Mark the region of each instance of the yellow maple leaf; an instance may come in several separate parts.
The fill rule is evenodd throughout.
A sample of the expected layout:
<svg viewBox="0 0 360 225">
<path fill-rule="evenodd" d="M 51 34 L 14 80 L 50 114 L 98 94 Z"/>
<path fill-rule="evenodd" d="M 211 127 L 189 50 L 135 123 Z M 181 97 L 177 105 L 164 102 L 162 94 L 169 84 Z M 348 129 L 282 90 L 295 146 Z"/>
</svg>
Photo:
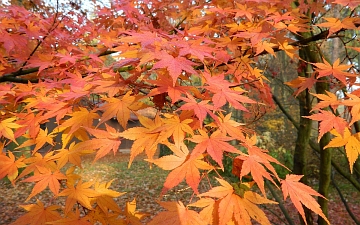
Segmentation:
<svg viewBox="0 0 360 225">
<path fill-rule="evenodd" d="M 12 129 L 14 129 L 22 127 L 22 126 L 13 122 L 14 120 L 15 122 L 16 118 L 11 117 L 13 118 L 8 118 L 1 121 L 0 124 L 0 137 L 3 136 L 8 139 L 9 139 L 17 144 L 18 144 L 14 136 L 14 133 Z"/>
<path fill-rule="evenodd" d="M 334 129 L 329 132 L 335 136 L 325 147 L 325 148 L 336 147 L 340 147 L 345 146 L 345 149 L 346 153 L 349 163 L 351 174 L 353 171 L 353 166 L 355 162 L 358 158 L 360 154 L 360 132 L 353 135 L 351 134 L 350 129 L 346 128 L 343 135 L 340 134 Z"/>
<path fill-rule="evenodd" d="M 130 128 L 118 135 L 130 140 L 135 140 L 131 148 L 131 153 L 129 163 L 129 167 L 136 156 L 140 154 L 144 151 L 146 152 L 148 159 L 152 159 L 156 151 L 159 140 L 160 131 L 153 131 L 164 125 L 158 114 L 153 121 L 149 118 L 138 115 L 139 122 L 145 127 L 138 127 Z"/>
<path fill-rule="evenodd" d="M 255 56 L 260 54 L 264 51 L 265 51 L 276 57 L 273 47 L 277 45 L 276 44 L 268 42 L 269 41 L 262 41 L 256 44 L 256 52 Z"/>
<path fill-rule="evenodd" d="M 94 119 L 98 119 L 100 116 L 95 112 L 89 111 L 85 108 L 81 107 L 80 106 L 79 111 L 72 112 L 69 116 L 72 117 L 68 119 L 63 122 L 59 127 L 59 129 L 64 128 L 68 128 L 70 127 L 69 133 L 67 134 L 71 135 L 81 127 L 83 126 L 86 127 L 92 127 Z"/>
<path fill-rule="evenodd" d="M 148 215 L 147 214 L 138 212 L 136 209 L 136 199 L 132 200 L 134 201 L 128 202 L 127 201 L 126 206 L 125 213 L 126 219 L 129 224 L 139 225 L 143 224 L 139 221 L 144 217 Z"/>
<path fill-rule="evenodd" d="M 118 205 L 117 205 L 113 199 L 122 195 L 126 193 L 122 193 L 112 190 L 108 189 L 113 181 L 112 179 L 111 181 L 102 183 L 96 182 L 94 186 L 95 191 L 100 194 L 96 198 L 96 203 L 105 214 L 109 213 L 109 209 L 113 212 L 121 212 L 121 210 Z"/>
</svg>

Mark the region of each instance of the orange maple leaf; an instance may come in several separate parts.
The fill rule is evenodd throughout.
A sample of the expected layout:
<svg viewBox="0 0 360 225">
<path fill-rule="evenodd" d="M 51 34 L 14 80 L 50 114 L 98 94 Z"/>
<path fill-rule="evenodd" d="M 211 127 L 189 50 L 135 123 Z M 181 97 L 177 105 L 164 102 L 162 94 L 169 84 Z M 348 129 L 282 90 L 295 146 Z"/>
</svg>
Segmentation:
<svg viewBox="0 0 360 225">
<path fill-rule="evenodd" d="M 329 224 L 331 224 L 321 210 L 320 206 L 317 202 L 311 195 L 318 196 L 324 198 L 321 194 L 318 193 L 310 187 L 298 181 L 304 176 L 302 175 L 297 175 L 289 174 L 291 175 L 286 175 L 286 179 L 281 181 L 281 186 L 284 198 L 285 201 L 288 195 L 289 196 L 294 205 L 304 220 L 305 224 L 307 224 L 303 207 L 302 205 L 306 206 L 306 207 L 314 212 L 320 216 Z"/>
<path fill-rule="evenodd" d="M 352 99 L 345 100 L 341 102 L 343 104 L 351 107 L 351 111 L 350 112 L 352 117 L 350 122 L 349 125 L 350 126 L 355 123 L 355 122 L 360 120 L 360 99 L 357 95 L 348 93 L 346 93 L 347 96 L 351 98 Z"/>
<path fill-rule="evenodd" d="M 343 134 L 345 129 L 348 125 L 348 123 L 342 118 L 333 114 L 334 113 L 324 110 L 319 110 L 319 113 L 311 115 L 312 116 L 305 116 L 303 117 L 311 119 L 313 120 L 320 121 L 319 130 L 318 141 L 320 141 L 321 137 L 327 132 L 333 129 L 334 128 L 338 133 Z"/>
<path fill-rule="evenodd" d="M 293 48 L 295 47 L 291 45 L 289 45 L 287 40 L 283 41 L 285 42 L 278 42 L 279 46 L 279 49 L 283 50 L 292 60 L 296 54 L 297 49 Z"/>
<path fill-rule="evenodd" d="M 157 57 L 157 58 L 161 60 L 154 64 L 153 69 L 162 68 L 167 68 L 171 77 L 172 77 L 173 82 L 172 82 L 174 87 L 177 80 L 177 79 L 181 74 L 183 70 L 192 74 L 197 74 L 197 73 L 193 68 L 192 66 L 196 65 L 195 63 L 189 60 L 182 56 L 174 57 L 163 50 Z"/>
<path fill-rule="evenodd" d="M 162 194 L 169 190 L 177 185 L 185 178 L 186 181 L 194 191 L 195 193 L 199 193 L 197 189 L 200 182 L 200 174 L 199 169 L 210 170 L 214 168 L 204 161 L 203 162 L 203 157 L 200 153 L 194 156 L 190 156 L 188 148 L 185 144 L 181 144 L 180 148 L 177 148 L 174 144 L 167 143 L 167 146 L 173 151 L 174 155 L 170 155 L 162 157 L 158 159 L 152 160 L 146 160 L 155 164 L 161 168 L 165 170 L 172 170 L 167 177 L 162 190 Z"/>
<path fill-rule="evenodd" d="M 340 59 L 337 59 L 334 63 L 333 65 L 329 64 L 325 59 L 323 59 L 324 63 L 314 63 L 314 64 L 317 68 L 314 69 L 319 73 L 317 77 L 318 78 L 324 77 L 327 76 L 332 75 L 335 77 L 345 85 L 346 85 L 346 77 L 349 76 L 353 76 L 352 74 L 345 72 L 342 71 L 347 70 L 352 66 L 350 65 L 340 65 Z"/>
<path fill-rule="evenodd" d="M 197 212 L 189 209 L 183 205 L 184 204 L 180 201 L 178 202 L 159 202 L 160 205 L 166 209 L 167 209 L 167 211 L 161 212 L 155 216 L 151 222 L 150 221 L 149 225 L 162 225 L 177 224 L 181 224 L 206 225 Z"/>
<path fill-rule="evenodd" d="M 193 119 L 188 119 L 186 118 L 182 120 L 177 114 L 171 114 L 167 113 L 162 116 L 166 117 L 162 119 L 164 125 L 152 131 L 155 132 L 160 132 L 159 138 L 159 142 L 165 141 L 166 142 L 168 138 L 172 136 L 175 144 L 178 148 L 180 148 L 180 144 L 184 141 L 186 134 L 194 135 L 192 134 L 194 134 L 192 129 L 189 124 L 193 122 Z"/>
<path fill-rule="evenodd" d="M 88 111 L 86 108 L 80 107 L 78 111 L 73 112 L 68 115 L 72 118 L 70 118 L 66 120 L 60 125 L 58 129 L 70 128 L 68 135 L 71 135 L 81 127 L 83 126 L 86 127 L 92 127 L 93 125 L 94 119 L 98 119 L 100 117 L 96 112 Z"/>
<path fill-rule="evenodd" d="M 66 200 L 65 207 L 65 213 L 68 213 L 72 208 L 75 203 L 78 202 L 83 206 L 89 209 L 92 209 L 91 203 L 90 199 L 96 197 L 100 194 L 94 190 L 89 188 L 93 185 L 93 182 L 86 182 L 84 183 L 80 180 L 77 184 L 75 188 L 75 186 L 71 186 L 67 188 L 58 194 L 58 196 L 68 196 Z"/>
<path fill-rule="evenodd" d="M 313 111 L 330 106 L 333 110 L 336 110 L 337 108 L 341 103 L 338 99 L 338 96 L 335 94 L 325 90 L 326 94 L 318 94 L 310 93 L 322 101 L 318 101 L 318 103 L 314 106 L 313 107 L 311 111 Z"/>
<path fill-rule="evenodd" d="M 50 158 L 57 161 L 57 166 L 59 169 L 63 167 L 67 162 L 70 162 L 75 165 L 81 168 L 81 156 L 93 153 L 93 150 L 85 149 L 77 147 L 80 143 L 76 144 L 74 142 L 70 144 L 69 149 L 59 149 L 55 155 Z"/>
<path fill-rule="evenodd" d="M 216 203 L 214 199 L 205 197 L 201 197 L 200 200 L 188 205 L 189 206 L 201 208 L 203 209 L 199 212 L 199 214 L 201 218 L 204 222 L 206 224 L 214 224 L 213 221 L 215 221 L 217 219 L 216 214 L 213 213 L 215 206 L 216 208 Z"/>
<path fill-rule="evenodd" d="M 39 129 L 39 131 L 37 134 L 35 139 L 31 139 L 27 140 L 24 142 L 19 146 L 15 149 L 18 149 L 26 147 L 33 145 L 35 145 L 35 147 L 33 151 L 32 150 L 32 154 L 34 154 L 47 143 L 53 146 L 54 145 L 54 141 L 53 138 L 57 135 L 50 133 L 49 135 L 47 128 L 45 130 Z M 31 137 L 26 134 L 25 133 L 24 137 Z"/>
<path fill-rule="evenodd" d="M 205 86 L 203 87 L 215 94 L 212 97 L 213 104 L 215 109 L 218 109 L 225 105 L 227 102 L 231 104 L 234 108 L 244 111 L 249 111 L 241 104 L 246 103 L 254 103 L 256 102 L 247 97 L 243 95 L 244 91 L 240 90 L 241 91 L 236 91 L 231 89 L 230 86 L 237 85 L 232 83 L 231 83 L 225 79 L 224 78 L 224 74 L 220 74 L 216 75 L 213 76 L 206 72 L 204 72 L 203 75 L 206 80 L 206 84 L 209 86 Z"/>
<path fill-rule="evenodd" d="M 60 186 L 59 180 L 67 179 L 67 177 L 58 170 L 52 172 L 50 169 L 42 167 L 38 167 L 37 169 L 39 170 L 40 174 L 34 175 L 22 181 L 23 182 L 32 182 L 37 181 L 37 182 L 33 188 L 31 193 L 26 200 L 27 201 L 37 194 L 44 190 L 49 185 L 49 189 L 53 192 L 55 196 L 57 196 L 59 192 Z"/>
<path fill-rule="evenodd" d="M 200 134 L 201 135 L 195 135 L 191 138 L 188 139 L 192 141 L 193 142 L 198 143 L 191 154 L 193 156 L 197 156 L 205 152 L 205 151 L 217 162 L 219 166 L 223 169 L 223 162 L 222 164 L 223 155 L 224 151 L 241 154 L 241 151 L 237 149 L 233 146 L 226 142 L 227 141 L 233 140 L 233 138 L 225 136 L 224 133 L 220 132 L 221 131 L 216 131 L 209 136 L 207 132 L 203 130 L 198 130 Z"/>
<path fill-rule="evenodd" d="M 178 110 L 193 110 L 195 114 L 198 118 L 200 122 L 200 127 L 204 126 L 203 125 L 203 122 L 206 117 L 207 113 L 208 114 L 216 121 L 218 121 L 218 119 L 214 113 L 210 110 L 214 110 L 214 108 L 212 105 L 208 104 L 209 102 L 209 100 L 204 100 L 199 102 L 195 100 L 195 99 L 192 95 L 188 94 L 187 93 L 187 98 L 181 97 L 180 99 L 187 103 L 181 106 Z"/>
<path fill-rule="evenodd" d="M 117 133 L 115 129 L 106 124 L 105 123 L 106 128 L 106 132 L 105 130 L 101 130 L 89 128 L 85 128 L 88 132 L 94 136 L 96 137 L 79 143 L 72 149 L 75 151 L 80 150 L 78 151 L 89 150 L 96 151 L 96 155 L 94 159 L 94 162 L 103 157 L 111 151 L 113 151 L 114 155 L 118 152 L 121 142 L 120 137 L 120 133 Z"/>
<path fill-rule="evenodd" d="M 264 51 L 268 52 L 269 53 L 275 57 L 276 57 L 273 47 L 277 45 L 276 44 L 268 42 L 269 41 L 262 41 L 256 44 L 256 52 L 255 56 L 259 55 L 260 54 Z"/>
<path fill-rule="evenodd" d="M 232 137 L 241 141 L 243 141 L 245 140 L 244 129 L 240 126 L 245 125 L 240 123 L 239 123 L 231 119 L 232 115 L 232 113 L 230 113 L 225 116 L 221 113 L 220 114 L 219 122 L 218 126 L 220 130 L 224 133 L 229 135 Z"/>
<path fill-rule="evenodd" d="M 23 162 L 25 158 L 22 155 L 19 159 L 15 160 L 15 157 L 12 152 L 9 151 L 7 156 L 3 153 L 0 154 L 0 179 L 4 178 L 6 175 L 10 181 L 14 184 L 14 181 L 15 179 L 18 175 L 18 169 L 24 167 L 26 167 L 26 164 Z"/>
<path fill-rule="evenodd" d="M 216 178 L 220 182 L 221 186 L 214 187 L 207 192 L 200 194 L 199 197 L 208 197 L 219 198 L 219 200 L 215 202 L 214 209 L 215 213 L 218 214 L 218 220 L 219 220 L 216 224 L 224 225 L 235 220 L 237 224 L 244 224 L 251 225 L 251 219 L 255 220 L 261 224 L 265 224 L 270 225 L 270 223 L 264 212 L 256 204 L 277 204 L 277 203 L 262 197 L 254 192 L 249 191 L 245 191 L 243 197 L 241 197 L 235 193 L 234 189 L 229 183 L 224 180 Z M 213 212 L 209 212 L 208 216 L 212 216 Z"/>
<path fill-rule="evenodd" d="M 311 90 L 311 89 L 317 81 L 317 80 L 314 75 L 315 75 L 314 73 L 308 78 L 304 77 L 300 77 L 300 76 L 293 80 L 289 82 L 284 83 L 289 86 L 294 88 L 298 88 L 299 89 L 294 92 L 295 98 L 299 94 L 306 89 Z"/>
<path fill-rule="evenodd" d="M 131 151 L 129 163 L 129 167 L 136 156 L 140 154 L 144 151 L 146 152 L 148 159 L 152 159 L 157 149 L 158 144 L 159 140 L 160 131 L 157 132 L 153 131 L 164 125 L 158 114 L 153 121 L 149 118 L 139 115 L 138 114 L 138 118 L 140 122 L 144 127 L 140 127 L 130 128 L 124 131 L 119 134 L 120 136 L 130 140 L 135 140 L 131 147 Z"/>
<path fill-rule="evenodd" d="M 317 26 L 322 27 L 329 27 L 329 32 L 328 37 L 332 34 L 337 32 L 341 30 L 342 29 L 348 29 L 352 30 L 353 29 L 357 29 L 355 25 L 354 24 L 354 18 L 345 18 L 342 20 L 341 20 L 338 18 L 323 18 L 328 22 L 317 24 Z"/>
<path fill-rule="evenodd" d="M 87 220 L 89 220 L 87 216 L 83 217 L 81 217 L 80 212 L 78 208 L 77 209 L 76 207 L 75 212 L 71 211 L 70 212 L 66 214 L 66 218 L 64 218 L 50 222 L 45 223 L 48 225 L 91 225 L 91 223 Z"/>
<path fill-rule="evenodd" d="M 127 92 L 121 99 L 113 98 L 102 98 L 107 101 L 104 105 L 99 108 L 99 110 L 103 111 L 103 113 L 100 119 L 100 124 L 101 124 L 114 117 L 115 116 L 120 124 L 125 130 L 130 116 L 131 110 L 135 110 L 139 108 L 137 104 L 139 99 L 134 96 L 131 96 L 131 92 Z"/>
<path fill-rule="evenodd" d="M 166 93 L 171 98 L 171 102 L 174 103 L 179 100 L 182 95 L 182 94 L 186 94 L 188 90 L 192 89 L 194 89 L 188 86 L 180 86 L 178 81 L 177 81 L 173 87 L 172 82 L 172 78 L 166 73 L 158 77 L 158 79 L 154 80 L 149 80 L 149 84 L 150 83 L 157 86 L 156 88 L 151 89 L 151 90 L 147 96 L 150 97 L 161 94 Z"/>
<path fill-rule="evenodd" d="M 60 215 L 56 210 L 60 208 L 60 206 L 54 205 L 46 207 L 44 207 L 44 204 L 39 200 L 37 200 L 37 204 L 23 205 L 19 205 L 23 208 L 28 211 L 27 213 L 23 215 L 10 225 L 44 225 L 48 223 L 49 222 L 55 221 L 61 219 Z"/>
</svg>

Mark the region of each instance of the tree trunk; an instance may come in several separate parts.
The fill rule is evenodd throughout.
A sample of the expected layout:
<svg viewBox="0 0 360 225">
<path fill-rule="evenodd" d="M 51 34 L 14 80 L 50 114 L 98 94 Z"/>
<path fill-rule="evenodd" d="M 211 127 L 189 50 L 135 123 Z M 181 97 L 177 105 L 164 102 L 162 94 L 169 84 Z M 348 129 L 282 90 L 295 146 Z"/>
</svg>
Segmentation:
<svg viewBox="0 0 360 225">
<path fill-rule="evenodd" d="M 302 91 L 297 97 L 299 104 L 300 113 L 299 117 L 299 128 L 297 131 L 297 139 L 295 144 L 295 148 L 293 160 L 293 173 L 300 175 L 304 175 L 301 180 L 304 184 L 308 184 L 307 177 L 307 170 L 306 170 L 308 150 L 307 149 L 310 137 L 311 132 L 312 120 L 302 117 L 310 115 L 311 105 L 310 95 L 308 91 Z M 313 218 L 310 210 L 305 207 L 304 208 L 306 219 L 307 224 L 313 224 Z M 311 70 L 310 66 L 306 65 L 305 69 L 298 72 L 298 76 L 304 77 L 308 77 L 308 75 Z M 300 49 L 299 52 L 301 58 L 306 59 L 306 54 L 305 49 Z M 301 224 L 305 224 L 304 221 L 300 218 Z M 299 61 L 299 67 L 301 67 L 302 61 Z"/>
<path fill-rule="evenodd" d="M 329 188 L 331 180 L 331 160 L 332 148 L 323 149 L 330 141 L 330 132 L 325 133 L 320 140 L 319 147 L 320 145 L 320 157 L 319 180 L 319 187 L 318 192 L 328 199 Z M 325 80 L 328 78 L 324 77 L 319 79 L 320 81 L 316 85 L 316 94 L 326 94 L 326 91 L 329 91 L 328 83 L 326 81 L 321 83 L 321 80 Z M 323 198 L 319 197 L 318 202 L 322 209 L 322 210 L 326 217 L 328 216 L 328 200 Z M 318 225 L 327 225 L 327 223 L 322 217 L 318 217 Z"/>
<path fill-rule="evenodd" d="M 319 187 L 318 192 L 328 199 L 328 190 L 330 185 L 331 179 L 331 148 L 323 149 L 330 141 L 330 132 L 324 134 L 320 140 L 319 146 L 320 148 L 320 157 L 319 180 Z M 309 62 L 314 63 L 318 63 L 322 62 L 322 55 L 319 48 L 316 45 L 316 43 L 311 43 L 305 47 L 306 54 L 306 58 Z M 326 91 L 329 91 L 329 86 L 327 81 L 327 77 L 321 77 L 316 84 L 316 94 L 326 94 Z M 319 197 L 318 202 L 325 216 L 328 217 L 328 202 L 326 199 Z M 318 225 L 324 225 L 328 223 L 321 217 L 318 217 Z M 311 32 L 306 35 L 313 35 Z"/>
</svg>

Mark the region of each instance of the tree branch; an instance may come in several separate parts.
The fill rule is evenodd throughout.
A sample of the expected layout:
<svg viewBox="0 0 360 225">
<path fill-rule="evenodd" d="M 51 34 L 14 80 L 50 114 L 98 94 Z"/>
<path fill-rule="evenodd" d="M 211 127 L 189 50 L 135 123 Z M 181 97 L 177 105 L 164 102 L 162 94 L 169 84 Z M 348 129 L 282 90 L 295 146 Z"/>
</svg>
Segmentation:
<svg viewBox="0 0 360 225">
<path fill-rule="evenodd" d="M 332 183 L 337 191 L 340 197 L 340 198 L 344 205 L 348 213 L 353 220 L 357 225 L 360 225 L 360 222 L 353 213 L 350 208 L 346 201 L 346 200 L 342 194 L 341 190 L 340 189 L 337 185 L 334 178 L 334 175 L 332 175 L 331 179 Z"/>
</svg>

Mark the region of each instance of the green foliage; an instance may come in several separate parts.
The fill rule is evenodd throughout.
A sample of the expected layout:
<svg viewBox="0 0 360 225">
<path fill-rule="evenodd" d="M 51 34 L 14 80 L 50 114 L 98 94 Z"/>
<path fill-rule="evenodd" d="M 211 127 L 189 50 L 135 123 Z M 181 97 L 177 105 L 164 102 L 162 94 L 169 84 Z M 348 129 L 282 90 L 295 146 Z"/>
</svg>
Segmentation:
<svg viewBox="0 0 360 225">
<path fill-rule="evenodd" d="M 273 150 L 270 150 L 269 153 L 271 156 L 275 158 L 284 165 L 288 168 L 291 169 L 293 166 L 293 156 L 291 151 L 287 150 L 280 146 L 280 147 Z M 283 167 L 279 165 L 275 164 L 273 164 L 274 167 L 276 171 L 280 178 L 284 179 L 288 173 L 289 174 L 292 172 Z"/>
</svg>

